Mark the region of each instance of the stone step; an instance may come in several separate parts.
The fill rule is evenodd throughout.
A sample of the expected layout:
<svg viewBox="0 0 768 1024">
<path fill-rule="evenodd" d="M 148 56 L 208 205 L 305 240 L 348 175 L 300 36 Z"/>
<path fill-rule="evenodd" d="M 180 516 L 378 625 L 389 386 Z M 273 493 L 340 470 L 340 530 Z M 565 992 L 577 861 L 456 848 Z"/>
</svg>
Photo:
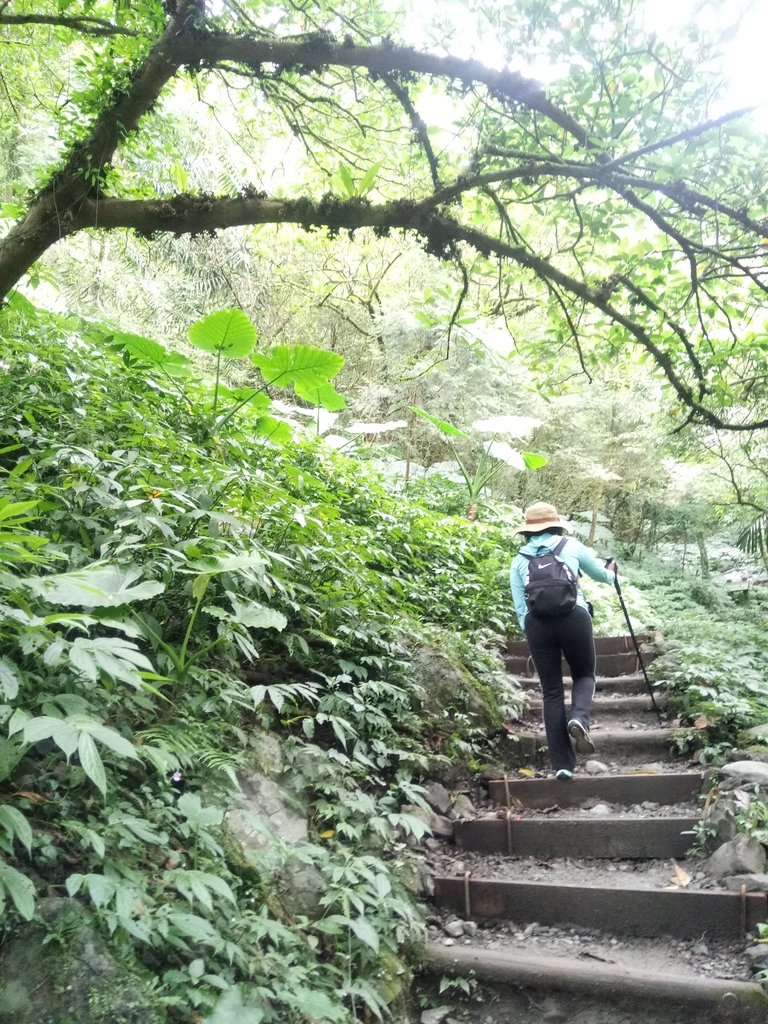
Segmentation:
<svg viewBox="0 0 768 1024">
<path fill-rule="evenodd" d="M 507 779 L 491 780 L 488 785 L 490 798 L 499 805 L 513 807 L 517 804 L 533 808 L 556 806 L 563 807 L 577 807 L 587 800 L 598 798 L 610 804 L 629 805 L 651 802 L 662 805 L 695 802 L 702 790 L 706 775 L 702 772 L 636 774 L 577 776 L 568 782 L 562 782 L 556 779 Z"/>
<path fill-rule="evenodd" d="M 502 816 L 454 822 L 454 837 L 457 848 L 488 854 L 501 853 L 516 857 L 547 857 L 664 859 L 685 857 L 693 842 L 693 831 L 698 821 L 698 816 L 646 817 L 633 815 L 586 818 L 582 815 L 551 818 L 533 818 L 515 817 L 513 812 Z"/>
<path fill-rule="evenodd" d="M 628 695 L 617 695 L 596 690 L 592 706 L 594 715 L 602 717 L 606 715 L 640 715 L 649 713 L 655 717 L 656 713 L 649 694 Z M 529 699 L 529 711 L 538 714 L 542 713 L 543 703 L 542 698 L 537 696 Z M 654 694 L 657 707 L 661 710 L 667 706 L 668 698 L 664 693 Z"/>
<path fill-rule="evenodd" d="M 645 761 L 670 760 L 678 756 L 674 748 L 675 740 L 681 740 L 689 736 L 691 730 L 686 729 L 657 727 L 619 728 L 609 727 L 604 729 L 595 729 L 590 733 L 596 747 L 595 758 L 630 757 Z M 546 737 L 543 731 L 536 731 L 533 743 L 540 750 L 546 748 Z"/>
<path fill-rule="evenodd" d="M 691 1013 L 693 1020 L 727 1022 L 734 1024 L 763 1024 L 768 1018 L 768 996 L 758 984 L 744 981 L 706 977 L 698 974 L 646 969 L 625 964 L 614 964 L 519 949 L 503 951 L 456 946 L 447 947 L 439 943 L 428 942 L 423 955 L 422 968 L 440 977 L 446 974 L 470 978 L 536 994 L 563 993 L 566 1000 L 576 998 L 581 1006 L 585 1000 L 631 1004 L 640 1012 L 632 1020 L 647 1021 L 649 1007 L 656 1007 L 669 1012 L 669 1020 L 678 1022 L 684 1013 Z M 532 999 L 532 1005 L 541 1004 L 541 999 Z M 621 1021 L 629 1019 L 622 1012 Z"/>
<path fill-rule="evenodd" d="M 596 929 L 614 934 L 657 937 L 666 935 L 681 938 L 711 937 L 740 938 L 768 919 L 768 898 L 765 893 L 734 893 L 722 890 L 652 889 L 640 886 L 567 885 L 487 879 L 467 875 L 462 877 L 434 876 L 434 903 L 438 907 L 458 914 L 462 919 L 480 922 L 504 920 L 527 924 L 533 922 L 548 926 L 567 926 Z"/>
</svg>

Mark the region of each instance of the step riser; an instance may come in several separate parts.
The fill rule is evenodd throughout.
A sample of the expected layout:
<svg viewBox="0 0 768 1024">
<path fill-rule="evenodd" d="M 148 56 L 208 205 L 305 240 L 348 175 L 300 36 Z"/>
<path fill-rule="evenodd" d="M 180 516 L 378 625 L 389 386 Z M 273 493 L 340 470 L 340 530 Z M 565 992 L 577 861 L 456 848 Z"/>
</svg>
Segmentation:
<svg viewBox="0 0 768 1024">
<path fill-rule="evenodd" d="M 615 637 L 594 637 L 595 650 L 598 655 L 627 653 L 635 651 L 635 640 L 645 655 L 645 650 L 651 641 L 650 634 L 636 634 L 634 641 L 630 635 L 623 635 Z M 512 656 L 526 656 L 530 653 L 527 640 L 508 640 L 503 650 L 504 654 Z"/>
<path fill-rule="evenodd" d="M 730 1024 L 763 1024 L 768 1017 L 768 997 L 757 984 L 732 980 L 720 980 L 697 976 L 666 975 L 660 972 L 636 970 L 630 973 L 615 966 L 567 961 L 552 957 L 539 957 L 444 946 L 427 943 L 422 967 L 440 977 L 447 973 L 502 985 L 508 988 L 529 990 L 545 997 L 553 991 L 561 992 L 578 1000 L 632 1001 L 637 1007 L 662 1006 L 670 1012 L 695 1009 L 705 1021 L 726 1021 Z"/>
<path fill-rule="evenodd" d="M 645 696 L 649 701 L 648 692 L 643 677 L 635 674 L 630 674 L 611 678 L 602 676 L 597 678 L 595 691 L 596 695 L 619 695 L 640 697 Z M 520 679 L 523 690 L 531 695 L 540 693 L 540 685 L 537 677 L 530 678 L 526 677 Z M 571 686 L 570 676 L 564 676 L 564 690 L 570 690 Z M 656 691 L 654 687 L 654 695 L 656 698 Z"/>
<path fill-rule="evenodd" d="M 454 823 L 454 834 L 457 847 L 482 853 L 499 853 L 514 856 L 597 858 L 667 859 L 684 857 L 690 848 L 694 837 L 689 834 L 699 819 L 691 817 L 659 819 L 558 819 L 483 819 Z"/>
<path fill-rule="evenodd" d="M 516 801 L 527 807 L 538 808 L 554 806 L 575 808 L 588 799 L 598 799 L 611 804 L 626 805 L 640 804 L 647 801 L 662 805 L 695 802 L 702 791 L 705 777 L 704 772 L 656 775 L 637 775 L 577 777 L 566 783 L 553 779 L 509 780 L 490 781 L 489 788 L 490 799 L 503 806 L 514 806 Z"/>
<path fill-rule="evenodd" d="M 607 696 L 597 693 L 592 705 L 593 717 L 603 717 L 609 715 L 646 717 L 650 716 L 655 719 L 656 711 L 651 702 L 650 697 L 641 695 L 633 696 Z M 530 698 L 528 709 L 531 713 L 540 715 L 543 708 L 543 703 L 540 697 Z M 667 706 L 668 701 L 666 697 L 660 694 L 654 698 L 660 711 Z"/>
<path fill-rule="evenodd" d="M 596 674 L 603 676 L 613 677 L 641 671 L 639 660 L 634 652 L 624 654 L 613 654 L 597 655 L 596 662 Z M 503 659 L 507 672 L 517 676 L 533 676 L 536 672 L 530 655 L 505 655 Z M 643 655 L 643 662 L 647 667 L 654 659 L 653 654 Z M 570 670 L 567 664 L 563 661 L 563 671 L 566 675 Z"/>
<path fill-rule="evenodd" d="M 438 877 L 434 879 L 436 905 L 462 917 L 480 922 L 506 920 L 521 924 L 535 922 L 547 926 L 567 926 L 596 929 L 636 936 L 694 938 L 703 936 L 741 939 L 745 933 L 768 919 L 768 902 L 765 894 L 748 893 L 743 896 L 735 893 L 675 890 L 613 889 L 594 887 L 562 886 L 474 879 Z"/>
</svg>

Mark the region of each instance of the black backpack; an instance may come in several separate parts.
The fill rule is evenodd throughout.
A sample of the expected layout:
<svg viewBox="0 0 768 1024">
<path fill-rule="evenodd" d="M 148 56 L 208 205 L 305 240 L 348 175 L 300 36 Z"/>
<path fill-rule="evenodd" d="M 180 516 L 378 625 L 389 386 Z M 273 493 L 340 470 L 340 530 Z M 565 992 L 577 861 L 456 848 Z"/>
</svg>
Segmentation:
<svg viewBox="0 0 768 1024">
<path fill-rule="evenodd" d="M 524 591 L 525 597 L 529 612 L 537 618 L 547 619 L 563 617 L 571 612 L 577 604 L 578 584 L 569 566 L 558 556 L 568 539 L 564 537 L 552 550 L 540 555 L 528 555 L 520 552 L 529 562 L 528 582 Z"/>
</svg>

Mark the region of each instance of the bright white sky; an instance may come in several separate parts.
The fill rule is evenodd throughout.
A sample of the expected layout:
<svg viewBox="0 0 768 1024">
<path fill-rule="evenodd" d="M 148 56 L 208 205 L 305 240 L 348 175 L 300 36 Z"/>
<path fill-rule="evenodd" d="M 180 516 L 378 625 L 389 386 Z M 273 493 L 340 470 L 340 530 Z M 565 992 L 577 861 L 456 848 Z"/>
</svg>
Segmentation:
<svg viewBox="0 0 768 1024">
<path fill-rule="evenodd" d="M 744 3 L 723 4 L 724 8 L 716 21 L 710 17 L 711 27 L 715 27 L 723 33 L 723 69 L 730 84 L 727 98 L 723 104 L 723 109 L 737 109 L 741 107 L 761 105 L 752 117 L 763 130 L 768 131 L 768 77 L 765 70 L 765 46 L 768 39 L 768 0 L 752 0 L 746 13 L 740 18 L 732 12 L 748 5 Z M 644 0 L 649 25 L 658 26 L 658 32 L 675 32 L 680 24 L 690 20 L 691 12 L 700 6 L 700 0 Z M 702 20 L 706 16 L 698 14 Z"/>
<path fill-rule="evenodd" d="M 713 30 L 722 34 L 723 70 L 731 85 L 719 108 L 712 111 L 713 116 L 743 107 L 761 105 L 752 116 L 759 128 L 768 132 L 768 75 L 765 71 L 765 47 L 768 40 L 768 0 L 725 0 L 716 14 L 710 8 L 709 0 L 637 0 L 638 9 L 642 14 L 646 27 L 660 37 L 673 41 L 681 34 L 681 27 L 694 20 L 706 30 Z M 431 42 L 459 55 L 476 57 L 489 66 L 504 67 L 504 50 L 487 38 L 479 41 L 473 30 L 473 23 L 469 20 L 462 30 L 455 30 L 453 38 L 439 37 L 440 28 L 433 30 Z M 412 27 L 429 35 L 429 25 L 445 25 L 445 0 L 419 0 L 416 14 L 412 15 Z M 515 63 L 509 66 L 538 80 L 546 85 L 557 79 L 560 69 L 551 63 Z M 452 4 L 449 9 L 455 14 L 458 4 Z M 422 98 L 419 105 L 421 110 L 426 98 Z"/>
</svg>

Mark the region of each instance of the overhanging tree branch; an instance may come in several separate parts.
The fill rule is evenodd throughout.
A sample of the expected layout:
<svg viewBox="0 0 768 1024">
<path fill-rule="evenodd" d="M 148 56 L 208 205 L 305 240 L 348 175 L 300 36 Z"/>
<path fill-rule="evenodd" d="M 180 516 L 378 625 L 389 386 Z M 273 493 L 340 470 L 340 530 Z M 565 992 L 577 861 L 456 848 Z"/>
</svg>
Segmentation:
<svg viewBox="0 0 768 1024">
<path fill-rule="evenodd" d="M 46 26 L 63 28 L 87 35 L 99 37 L 120 36 L 135 37 L 139 35 L 137 31 L 97 18 L 85 15 L 78 17 L 69 17 L 61 15 L 17 14 L 0 13 L 0 25 L 6 25 L 11 27 L 22 26 Z"/>
<path fill-rule="evenodd" d="M 510 260 L 603 313 L 615 324 L 625 329 L 638 344 L 651 354 L 682 403 L 691 410 L 698 421 L 719 429 L 746 431 L 768 427 L 768 418 L 744 423 L 728 421 L 701 403 L 676 369 L 672 357 L 641 323 L 623 312 L 609 301 L 612 288 L 595 287 L 565 272 L 543 257 L 520 245 L 513 245 L 448 217 L 422 208 L 419 204 L 405 201 L 374 205 L 358 199 L 342 201 L 330 196 L 318 202 L 307 199 L 279 200 L 262 197 L 217 197 L 178 196 L 168 200 L 96 200 L 90 197 L 82 203 L 71 225 L 72 232 L 93 226 L 104 229 L 129 228 L 148 235 L 158 231 L 181 234 L 206 232 L 236 226 L 262 224 L 296 224 L 305 230 L 328 228 L 334 231 L 372 228 L 382 235 L 395 228 L 415 232 L 424 238 L 427 251 L 443 259 L 452 259 L 457 243 L 465 243 L 481 255 Z"/>
<path fill-rule="evenodd" d="M 730 422 L 717 406 L 724 361 L 687 333 L 683 311 L 688 298 L 684 283 L 661 299 L 650 284 L 627 285 L 642 262 L 643 246 L 600 249 L 600 233 L 613 216 L 632 215 L 627 231 L 640 237 L 645 225 L 667 237 L 656 270 L 657 277 L 676 269 L 679 256 L 689 260 L 692 290 L 712 286 L 708 314 L 719 311 L 735 334 L 729 311 L 746 294 L 751 316 L 767 290 L 765 249 L 768 221 L 759 220 L 756 186 L 743 188 L 735 176 L 706 193 L 707 167 L 698 164 L 684 181 L 673 179 L 674 161 L 652 161 L 654 152 L 696 139 L 745 113 L 739 111 L 648 143 L 611 91 L 617 83 L 598 68 L 609 102 L 601 124 L 599 105 L 588 110 L 600 146 L 575 116 L 553 102 L 539 84 L 517 73 L 487 68 L 477 61 L 423 52 L 384 39 L 373 44 L 358 30 L 341 42 L 323 30 L 279 38 L 272 23 L 262 30 L 255 7 L 245 35 L 214 30 L 201 0 L 175 0 L 175 12 L 144 58 L 131 57 L 137 44 L 112 42 L 94 60 L 88 103 L 101 96 L 101 109 L 0 244 L 0 295 L 4 295 L 54 242 L 84 229 L 129 227 L 143 233 L 191 234 L 245 224 L 283 223 L 350 231 L 365 227 L 382 234 L 397 229 L 420 234 L 428 251 L 462 266 L 462 296 L 470 285 L 461 261 L 463 245 L 499 262 L 511 261 L 544 284 L 562 312 L 585 370 L 587 365 L 576 308 L 596 309 L 649 353 L 695 421 L 740 432 L 768 425 L 768 420 Z M 274 199 L 248 186 L 240 196 L 182 195 L 140 201 L 103 195 L 117 177 L 109 173 L 121 143 L 135 133 L 173 78 L 189 72 L 202 79 L 206 71 L 239 75 L 259 86 L 265 103 L 284 117 L 322 172 L 326 155 L 335 153 L 356 166 L 386 166 L 374 188 L 384 198 L 377 204 L 333 197 Z M 413 102 L 412 81 L 442 79 L 446 93 L 467 97 L 464 108 L 477 157 L 467 171 L 446 185 L 441 180 L 453 156 L 445 155 L 442 175 L 430 138 Z M 386 162 L 386 144 L 402 145 L 406 126 L 417 140 L 423 164 L 412 181 L 402 180 L 398 158 Z M 54 23 L 87 36 L 112 27 L 106 20 L 59 17 Z M 655 96 L 660 120 L 671 126 L 664 97 Z M 486 168 L 501 155 L 514 166 Z M 42 24 L 47 15 L 29 15 L 25 25 Z M 13 27 L 0 1 L 0 24 Z M 391 195 L 413 194 L 413 200 L 385 201 Z M 545 236 L 554 226 L 556 256 Z M 700 332 L 711 338 L 700 306 Z M 626 134 L 630 151 L 615 155 Z M 460 213 L 446 211 L 467 196 Z M 628 286 L 614 298 L 618 281 Z"/>
</svg>

